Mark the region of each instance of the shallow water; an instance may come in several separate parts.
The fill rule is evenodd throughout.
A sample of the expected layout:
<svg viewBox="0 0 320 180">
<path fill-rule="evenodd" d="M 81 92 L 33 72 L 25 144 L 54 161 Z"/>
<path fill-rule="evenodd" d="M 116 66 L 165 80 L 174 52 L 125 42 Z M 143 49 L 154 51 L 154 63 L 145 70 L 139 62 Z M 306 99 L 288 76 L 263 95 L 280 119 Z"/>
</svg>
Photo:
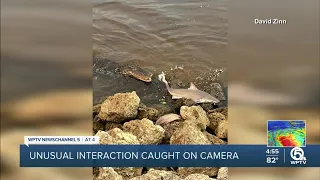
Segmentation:
<svg viewBox="0 0 320 180">
<path fill-rule="evenodd" d="M 192 81 L 202 76 L 204 72 L 209 72 L 219 68 L 226 68 L 226 60 L 225 56 L 227 45 L 227 1 L 223 0 L 194 1 L 190 0 L 186 1 L 142 0 L 123 1 L 94 1 L 93 16 L 93 50 L 113 61 L 120 63 L 131 61 L 133 60 L 138 61 L 140 66 L 147 68 L 155 73 L 155 77 L 160 71 L 170 71 L 171 67 L 182 66 L 187 72 L 180 78 L 188 81 Z M 111 82 L 108 86 L 109 76 L 104 77 L 100 76 L 100 82 L 104 80 L 105 84 L 101 84 L 95 83 L 99 80 L 94 79 L 94 93 L 99 97 L 98 93 L 110 89 L 113 93 L 115 86 Z M 128 90 L 142 82 L 128 82 L 126 83 L 121 83 L 122 87 L 118 86 L 120 91 L 127 88 Z"/>
</svg>

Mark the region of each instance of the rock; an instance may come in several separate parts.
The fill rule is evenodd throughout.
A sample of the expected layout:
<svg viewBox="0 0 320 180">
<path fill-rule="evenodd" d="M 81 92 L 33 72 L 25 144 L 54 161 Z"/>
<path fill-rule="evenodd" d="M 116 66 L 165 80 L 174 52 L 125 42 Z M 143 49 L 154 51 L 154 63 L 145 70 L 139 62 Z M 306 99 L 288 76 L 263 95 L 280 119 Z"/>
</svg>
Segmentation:
<svg viewBox="0 0 320 180">
<path fill-rule="evenodd" d="M 148 119 L 145 118 L 141 120 L 135 120 L 128 122 L 124 123 L 123 128 L 124 131 L 129 132 L 135 135 L 138 139 L 141 144 L 159 144 L 164 137 L 164 130 L 161 126 L 157 125 L 154 125 L 153 122 Z"/>
<path fill-rule="evenodd" d="M 220 107 L 222 108 L 218 108 L 211 110 L 208 111 L 209 115 L 210 113 L 214 113 L 214 112 L 223 114 L 226 118 L 227 120 L 228 118 L 228 107 Z"/>
<path fill-rule="evenodd" d="M 214 135 L 211 134 L 207 132 L 203 132 L 203 133 L 211 143 L 217 145 L 222 144 L 226 144 L 228 143 L 223 140 Z"/>
<path fill-rule="evenodd" d="M 162 125 L 167 124 L 173 121 L 180 120 L 181 118 L 181 116 L 177 114 L 169 113 L 171 114 L 169 114 L 162 116 L 161 117 L 157 119 L 156 124 L 157 125 Z"/>
<path fill-rule="evenodd" d="M 209 127 L 210 129 L 215 130 L 217 127 L 219 122 L 223 120 L 226 120 L 226 118 L 222 113 L 214 112 L 209 114 L 208 113 L 208 118 L 210 122 Z"/>
<path fill-rule="evenodd" d="M 157 109 L 148 107 L 140 107 L 139 106 L 138 111 L 137 119 L 141 119 L 145 118 L 155 121 L 158 117 L 159 112 L 158 111 Z"/>
<path fill-rule="evenodd" d="M 185 178 L 183 179 L 186 180 L 216 180 L 214 178 L 210 178 L 208 175 L 200 174 L 193 174 L 189 175 Z"/>
<path fill-rule="evenodd" d="M 219 168 L 215 167 L 189 167 L 191 168 L 187 167 L 179 167 L 178 170 L 178 175 L 179 175 L 184 178 L 185 177 L 186 177 L 192 174 L 201 174 L 206 175 L 211 177 L 213 176 L 217 176 Z"/>
<path fill-rule="evenodd" d="M 127 132 L 123 132 L 122 130 L 118 128 L 115 128 L 107 132 L 103 131 L 98 131 L 96 135 L 94 136 L 99 136 L 100 140 L 100 144 L 139 144 L 139 142 L 136 136 L 132 134 Z"/>
<path fill-rule="evenodd" d="M 136 177 L 129 179 L 132 180 L 181 180 L 181 178 L 172 171 L 167 171 L 152 169 L 150 169 L 147 173 L 141 176 Z"/>
<path fill-rule="evenodd" d="M 97 114 L 99 114 L 101 108 L 101 104 L 96 104 L 98 105 L 93 106 L 93 114 L 94 118 Z"/>
<path fill-rule="evenodd" d="M 142 169 L 144 168 L 136 167 L 124 167 L 126 168 L 120 167 L 116 167 L 118 168 L 114 168 L 114 171 L 118 173 L 120 175 L 125 179 L 134 178 L 132 177 L 140 176 L 142 173 Z"/>
<path fill-rule="evenodd" d="M 117 123 L 110 122 L 106 122 L 105 125 L 105 131 L 107 131 L 111 130 L 115 128 L 118 128 L 122 130 L 122 125 Z"/>
<path fill-rule="evenodd" d="M 140 99 L 137 95 L 135 91 L 134 91 L 130 93 L 118 93 L 114 95 L 107 98 L 101 105 L 101 109 L 98 115 L 100 119 L 108 121 L 120 123 L 127 120 L 135 119 L 138 113 L 138 109 L 140 101 Z"/>
<path fill-rule="evenodd" d="M 211 144 L 211 143 L 207 138 L 201 131 L 198 127 L 193 124 L 190 124 L 190 122 L 183 122 L 181 126 L 173 133 L 170 139 L 170 144 Z"/>
<path fill-rule="evenodd" d="M 177 99 L 174 103 L 175 109 L 177 110 L 181 109 L 179 108 L 183 106 L 188 106 L 188 107 L 197 105 L 193 100 L 184 98 L 180 98 L 182 99 Z"/>
<path fill-rule="evenodd" d="M 162 125 L 163 129 L 164 127 L 165 132 L 165 136 L 163 140 L 163 143 L 168 144 L 170 144 L 170 139 L 173 133 L 180 127 L 182 126 L 180 125 L 184 122 L 181 120 L 176 120 L 178 121 L 173 121 L 169 123 L 165 124 Z"/>
<path fill-rule="evenodd" d="M 228 178 L 228 168 L 226 167 L 220 167 L 219 172 L 218 170 L 217 180 L 227 180 Z"/>
<path fill-rule="evenodd" d="M 99 175 L 99 170 L 100 172 L 99 167 L 93 167 L 93 175 L 94 177 Z"/>
<path fill-rule="evenodd" d="M 92 123 L 93 129 L 93 134 L 96 134 L 99 130 L 104 131 L 105 129 L 105 123 L 100 120 L 96 118 L 93 120 L 93 125 Z"/>
<path fill-rule="evenodd" d="M 213 109 L 214 107 L 212 103 L 203 103 L 199 105 L 207 112 Z"/>
<path fill-rule="evenodd" d="M 182 106 L 180 110 L 180 114 L 181 116 L 185 121 L 189 121 L 197 125 L 203 130 L 207 129 L 206 128 L 210 123 L 206 113 L 200 106 L 193 106 L 189 107 L 185 106 Z"/>
<path fill-rule="evenodd" d="M 117 180 L 123 180 L 123 177 L 116 172 L 115 172 L 113 168 L 109 167 L 101 167 L 100 169 L 99 167 L 99 171 L 98 175 L 93 177 L 93 180 L 104 180 L 108 179 Z"/>
<path fill-rule="evenodd" d="M 139 142 L 137 139 L 137 137 L 129 133 L 125 132 L 124 132 L 118 128 L 114 128 L 114 129 L 107 131 L 109 132 L 101 131 L 100 131 L 95 135 L 100 137 L 100 144 L 139 144 Z M 132 167 L 125 168 L 119 167 L 115 167 L 114 170 L 117 174 L 119 174 L 126 179 L 137 176 L 141 175 L 142 171 L 142 168 Z"/>
<path fill-rule="evenodd" d="M 167 171 L 169 171 L 173 170 L 167 167 L 153 167 L 151 168 L 146 168 L 147 170 L 148 171 L 152 169 L 153 170 Z"/>
<path fill-rule="evenodd" d="M 222 101 L 226 100 L 226 98 L 223 92 L 223 90 L 220 84 L 218 83 L 213 83 L 209 86 L 211 87 L 211 92 L 209 94 L 213 95 L 215 97 L 219 100 Z"/>
<path fill-rule="evenodd" d="M 166 104 L 153 104 L 155 105 L 151 105 L 150 107 L 158 110 L 158 117 L 160 117 L 164 115 L 169 114 L 174 112 L 174 109 L 170 106 Z"/>
<path fill-rule="evenodd" d="M 217 137 L 222 138 L 227 138 L 228 136 L 228 121 L 224 120 L 220 121 L 219 120 L 217 128 L 215 129 L 215 133 Z"/>
</svg>

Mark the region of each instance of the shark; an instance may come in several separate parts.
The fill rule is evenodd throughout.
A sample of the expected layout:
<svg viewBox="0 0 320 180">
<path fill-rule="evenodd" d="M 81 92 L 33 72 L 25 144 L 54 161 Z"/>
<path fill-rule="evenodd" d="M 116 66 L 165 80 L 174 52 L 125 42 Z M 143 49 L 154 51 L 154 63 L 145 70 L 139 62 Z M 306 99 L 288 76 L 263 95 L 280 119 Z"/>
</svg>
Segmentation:
<svg viewBox="0 0 320 180">
<path fill-rule="evenodd" d="M 190 86 L 188 89 L 177 89 L 171 88 L 165 78 L 165 74 L 163 71 L 162 73 L 158 75 L 158 79 L 163 82 L 164 82 L 168 91 L 172 96 L 172 99 L 179 99 L 184 98 L 193 100 L 194 102 L 198 104 L 203 103 L 211 103 L 216 104 L 220 102 L 220 100 L 219 100 L 208 93 L 198 89 L 191 81 Z"/>
</svg>

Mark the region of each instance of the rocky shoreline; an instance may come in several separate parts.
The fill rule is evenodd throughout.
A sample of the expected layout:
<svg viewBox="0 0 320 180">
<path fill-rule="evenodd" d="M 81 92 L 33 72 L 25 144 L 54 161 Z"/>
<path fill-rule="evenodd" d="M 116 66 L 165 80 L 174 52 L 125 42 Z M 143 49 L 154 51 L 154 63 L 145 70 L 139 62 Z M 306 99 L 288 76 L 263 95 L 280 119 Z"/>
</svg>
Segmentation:
<svg viewBox="0 0 320 180">
<path fill-rule="evenodd" d="M 123 93 L 117 93 L 107 98 L 100 104 L 93 106 L 93 135 L 100 137 L 100 144 L 151 144 L 155 145 L 160 144 L 210 144 L 214 145 L 227 144 L 228 126 L 228 107 L 217 107 L 210 104 L 203 104 L 199 105 L 188 99 L 181 99 L 174 101 L 174 107 L 164 104 L 158 104 L 150 106 L 144 105 L 135 91 Z M 100 180 L 108 179 L 121 180 L 179 180 L 215 180 L 226 180 L 228 169 L 225 167 L 187 168 L 183 167 L 174 168 L 170 167 L 164 168 L 151 168 L 145 167 L 135 168 L 131 167 L 125 168 L 97 167 L 93 169 L 93 180 Z"/>
</svg>

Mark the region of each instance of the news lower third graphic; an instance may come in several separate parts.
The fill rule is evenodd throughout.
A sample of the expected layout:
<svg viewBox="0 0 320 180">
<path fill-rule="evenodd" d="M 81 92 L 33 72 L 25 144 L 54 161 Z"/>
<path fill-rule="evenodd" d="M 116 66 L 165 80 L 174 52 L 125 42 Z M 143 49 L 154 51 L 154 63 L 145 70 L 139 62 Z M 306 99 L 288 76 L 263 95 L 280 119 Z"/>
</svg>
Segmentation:
<svg viewBox="0 0 320 180">
<path fill-rule="evenodd" d="M 306 122 L 303 120 L 269 120 L 267 121 L 268 133 L 268 147 L 305 147 L 306 145 Z"/>
<path fill-rule="evenodd" d="M 305 147 L 267 147 L 267 145 L 103 145 L 99 144 L 99 137 L 95 136 L 25 136 L 25 144 L 20 145 L 20 167 L 320 167 L 319 155 L 320 149 L 320 145 L 308 145 Z"/>
</svg>

